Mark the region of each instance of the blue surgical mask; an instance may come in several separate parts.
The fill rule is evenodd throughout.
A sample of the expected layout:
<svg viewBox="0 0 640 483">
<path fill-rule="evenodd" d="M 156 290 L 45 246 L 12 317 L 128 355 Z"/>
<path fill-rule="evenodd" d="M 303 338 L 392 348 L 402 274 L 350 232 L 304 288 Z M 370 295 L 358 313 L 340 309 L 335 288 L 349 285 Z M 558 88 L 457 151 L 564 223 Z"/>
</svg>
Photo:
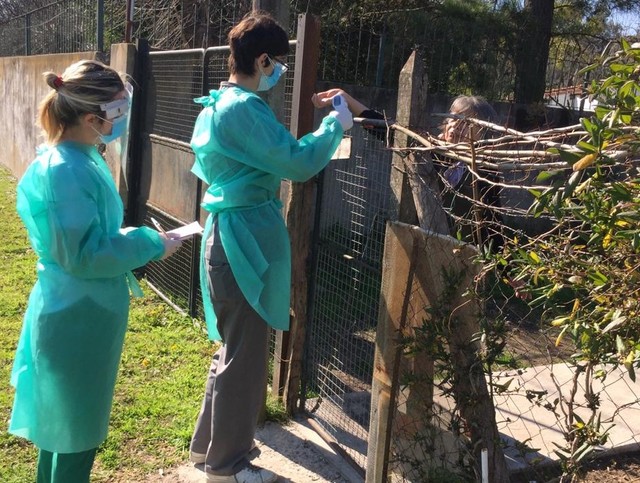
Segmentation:
<svg viewBox="0 0 640 483">
<path fill-rule="evenodd" d="M 111 121 L 105 121 L 112 123 L 112 129 L 110 134 L 103 134 L 98 132 L 100 139 L 101 143 L 107 144 L 117 139 L 122 136 L 127 128 L 128 120 L 128 116 L 129 115 L 125 114 Z"/>
<path fill-rule="evenodd" d="M 288 66 L 276 61 L 275 64 L 270 57 L 266 57 L 270 60 L 269 61 L 274 67 L 272 74 L 268 77 L 261 69 L 261 74 L 259 84 L 256 91 L 266 91 L 274 87 L 278 82 L 281 76 L 288 70 Z"/>
</svg>

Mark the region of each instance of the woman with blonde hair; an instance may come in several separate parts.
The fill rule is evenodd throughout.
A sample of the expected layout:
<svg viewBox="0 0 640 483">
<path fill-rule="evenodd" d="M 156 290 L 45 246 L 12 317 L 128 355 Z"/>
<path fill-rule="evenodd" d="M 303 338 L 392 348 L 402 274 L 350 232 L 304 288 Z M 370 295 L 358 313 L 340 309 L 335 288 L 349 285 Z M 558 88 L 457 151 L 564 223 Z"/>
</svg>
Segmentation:
<svg viewBox="0 0 640 483">
<path fill-rule="evenodd" d="M 71 65 L 61 76 L 49 71 L 44 76 L 51 90 L 39 106 L 39 122 L 47 142 L 19 182 L 17 197 L 17 210 L 27 229 L 31 244 L 37 256 L 37 280 L 30 295 L 10 380 L 16 390 L 9 432 L 32 441 L 39 448 L 37 483 L 88 483 L 97 448 L 106 438 L 115 382 L 127 324 L 129 302 L 128 283 L 135 294 L 141 291 L 130 270 L 174 253 L 181 243 L 146 227 L 122 228 L 123 206 L 109 169 L 94 145 L 112 141 L 126 130 L 130 102 L 121 77 L 116 71 L 96 61 L 84 60 Z"/>
</svg>

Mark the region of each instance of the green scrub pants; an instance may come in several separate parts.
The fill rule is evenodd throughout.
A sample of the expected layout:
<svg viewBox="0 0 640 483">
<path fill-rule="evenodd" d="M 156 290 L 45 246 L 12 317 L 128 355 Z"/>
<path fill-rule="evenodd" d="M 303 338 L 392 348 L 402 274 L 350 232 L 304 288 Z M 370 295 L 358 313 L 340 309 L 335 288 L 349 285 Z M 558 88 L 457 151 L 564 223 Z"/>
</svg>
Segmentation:
<svg viewBox="0 0 640 483">
<path fill-rule="evenodd" d="M 60 453 L 54 453 L 43 450 L 39 451 L 37 474 L 37 483 L 89 483 L 91 471 L 96 453 L 97 448 L 95 448 L 84 452 L 64 454 Z"/>
</svg>

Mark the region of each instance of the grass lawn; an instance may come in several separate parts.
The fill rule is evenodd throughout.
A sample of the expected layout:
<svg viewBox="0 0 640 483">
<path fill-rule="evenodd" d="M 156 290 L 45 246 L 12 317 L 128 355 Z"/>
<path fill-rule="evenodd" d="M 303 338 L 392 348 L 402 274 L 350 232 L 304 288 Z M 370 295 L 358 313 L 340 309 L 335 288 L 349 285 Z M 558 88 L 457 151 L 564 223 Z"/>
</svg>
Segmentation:
<svg viewBox="0 0 640 483">
<path fill-rule="evenodd" d="M 200 406 L 200 399 L 213 350 L 200 322 L 178 314 L 143 284 L 145 298 L 132 300 L 128 332 L 119 373 L 108 439 L 100 448 L 94 468 L 92 482 L 135 482 L 152 472 L 186 461 L 191 431 Z M 0 250 L 0 261 L 4 267 L 0 275 L 0 483 L 23 483 L 35 481 L 35 461 L 37 453 L 31 444 L 6 433 L 13 399 L 13 389 L 8 382 L 29 292 L 35 280 L 35 256 L 30 247 L 25 230 L 15 210 L 15 181 L 4 168 L 0 168 L 0 231 L 3 235 Z M 281 417 L 280 408 L 272 402 L 267 407 L 267 417 Z"/>
</svg>

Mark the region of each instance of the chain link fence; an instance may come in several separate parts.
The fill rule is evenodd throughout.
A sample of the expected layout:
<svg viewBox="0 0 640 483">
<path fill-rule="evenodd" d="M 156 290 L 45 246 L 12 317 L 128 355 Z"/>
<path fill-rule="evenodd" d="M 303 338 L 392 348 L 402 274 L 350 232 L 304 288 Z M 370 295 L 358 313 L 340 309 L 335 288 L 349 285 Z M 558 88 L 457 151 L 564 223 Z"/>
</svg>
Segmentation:
<svg viewBox="0 0 640 483">
<path fill-rule="evenodd" d="M 578 202 L 563 215 L 552 208 L 561 196 L 570 197 L 596 183 L 604 190 L 612 190 L 620 203 L 634 195 L 640 158 L 634 149 L 618 151 L 605 167 L 585 172 L 570 166 L 584 156 L 588 134 L 583 124 L 525 133 L 494 126 L 495 135 L 472 142 L 448 143 L 428 133 L 420 133 L 425 143 L 414 145 L 404 162 L 407 177 L 418 171 L 410 164 L 433 164 L 451 238 L 449 249 L 436 249 L 439 237 L 426 232 L 421 243 L 400 242 L 385 251 L 385 265 L 401 273 L 392 290 L 382 292 L 387 308 L 393 299 L 407 302 L 401 318 L 407 325 L 378 331 L 377 347 L 383 354 L 386 344 L 398 353 L 383 375 L 392 378 L 390 407 L 383 426 L 372 428 L 375 440 L 385 442 L 375 432 L 388 427 L 389 443 L 385 458 L 390 481 L 477 481 L 482 476 L 479 449 L 489 441 L 473 435 L 490 418 L 481 412 L 481 401 L 490 404 L 509 472 L 519 481 L 546 480 L 561 470 L 571 474 L 594 457 L 640 450 L 637 422 L 640 392 L 631 363 L 635 351 L 623 342 L 626 337 L 622 324 L 636 322 L 626 297 L 635 288 L 615 289 L 623 281 L 612 278 L 619 263 L 614 249 L 605 268 L 602 248 L 582 264 L 579 254 L 598 239 L 597 219 L 580 214 Z M 473 282 L 463 289 L 477 304 L 474 330 L 465 329 L 464 304 L 456 301 L 461 276 L 455 269 L 457 239 L 480 248 L 474 256 Z M 583 320 L 591 296 L 606 306 L 615 296 L 620 310 L 603 311 L 595 323 Z M 464 392 L 480 367 L 488 393 Z M 473 355 L 477 361 L 464 372 L 457 369 L 462 354 Z M 539 207 L 546 191 L 555 196 L 544 211 Z M 624 234 L 636 224 L 631 220 L 619 223 Z M 384 411 L 374 387 L 374 408 Z M 398 261 L 406 251 L 406 272 Z M 580 198 L 588 208 L 594 198 Z M 490 124 L 480 121 L 475 125 L 487 128 Z M 575 153 L 569 163 L 567 152 Z M 474 391 L 483 384 L 476 381 Z"/>
</svg>

